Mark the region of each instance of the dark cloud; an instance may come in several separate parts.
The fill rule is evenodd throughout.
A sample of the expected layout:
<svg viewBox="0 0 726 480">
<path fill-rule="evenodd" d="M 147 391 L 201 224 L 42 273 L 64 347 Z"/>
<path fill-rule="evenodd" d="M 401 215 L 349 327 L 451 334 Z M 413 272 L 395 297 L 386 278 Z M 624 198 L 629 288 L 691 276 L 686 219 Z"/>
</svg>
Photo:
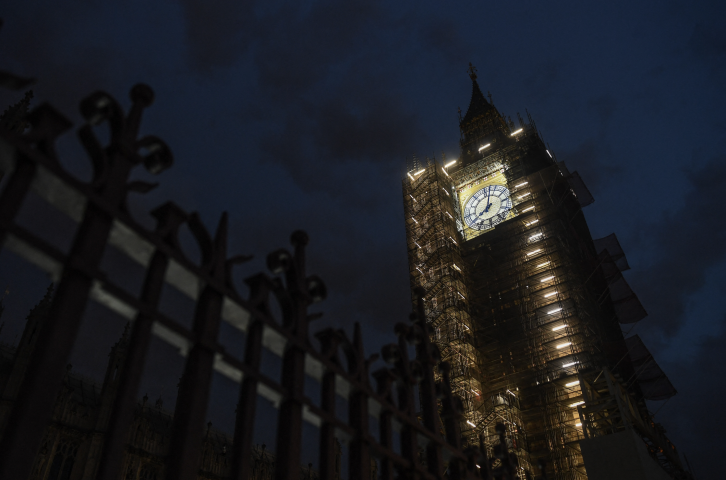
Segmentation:
<svg viewBox="0 0 726 480">
<path fill-rule="evenodd" d="M 355 89 L 362 86 L 356 85 L 353 90 L 358 93 L 349 96 L 348 84 L 342 84 L 338 93 L 320 103 L 299 102 L 295 109 L 287 111 L 283 130 L 267 134 L 260 142 L 266 159 L 282 166 L 288 171 L 298 186 L 305 191 L 323 191 L 331 193 L 342 193 L 359 183 L 360 177 L 370 171 L 370 167 L 375 166 L 381 172 L 396 175 L 406 153 L 411 150 L 420 131 L 415 113 L 408 110 L 389 94 Z"/>
<path fill-rule="evenodd" d="M 208 73 L 211 69 L 221 67 L 229 67 L 245 53 L 250 41 L 257 33 L 258 25 L 254 1 L 232 2 L 224 2 L 196 0 L 183 0 L 181 4 L 183 9 L 188 51 L 188 56 L 191 66 L 202 73 Z"/>
<path fill-rule="evenodd" d="M 698 23 L 694 27 L 687 44 L 688 49 L 696 59 L 707 67 L 710 75 L 716 81 L 722 92 L 726 90 L 723 85 L 726 80 L 726 36 L 721 25 L 707 25 L 703 23 Z"/>
<path fill-rule="evenodd" d="M 261 25 L 262 33 L 255 54 L 255 63 L 258 69 L 260 86 L 266 94 L 274 100 L 288 101 L 303 95 L 318 82 L 327 81 L 332 67 L 356 61 L 372 43 L 372 39 L 387 25 L 381 17 L 380 2 L 357 0 L 343 3 L 329 0 L 314 3 L 308 10 L 299 5 L 282 9 L 276 14 L 265 18 Z M 316 85 L 324 88 L 328 85 Z"/>
<path fill-rule="evenodd" d="M 603 126 L 606 126 L 610 121 L 617 109 L 617 101 L 611 94 L 607 93 L 590 100 L 588 106 L 598 114 L 600 121 Z"/>
<path fill-rule="evenodd" d="M 438 52 L 441 56 L 443 60 L 449 64 L 460 68 L 468 62 L 472 54 L 470 45 L 461 34 L 459 25 L 451 19 L 446 18 L 444 19 L 434 19 L 424 25 L 420 29 L 419 33 L 423 47 L 427 50 L 432 50 Z"/>
<path fill-rule="evenodd" d="M 557 89 L 557 85 L 563 78 L 563 70 L 564 64 L 561 60 L 549 59 L 545 59 L 538 64 L 533 66 L 530 74 L 526 76 L 523 82 L 530 98 L 535 99 L 539 102 L 545 101 L 551 97 Z"/>
<path fill-rule="evenodd" d="M 690 50 L 694 55 L 704 57 L 716 57 L 726 55 L 726 35 L 721 29 L 711 29 L 703 23 L 699 23 L 694 26 L 690 37 L 688 41 L 688 46 Z"/>
<path fill-rule="evenodd" d="M 586 182 L 588 188 L 597 199 L 597 193 L 615 176 L 623 172 L 623 167 L 612 162 L 611 149 L 608 144 L 602 141 L 591 138 L 584 141 L 572 149 L 562 151 L 558 155 L 558 159 L 564 161 L 569 169 L 578 171 Z"/>
<path fill-rule="evenodd" d="M 689 462 L 694 470 L 695 478 L 718 478 L 723 470 L 721 456 L 726 447 L 723 433 L 726 429 L 726 415 L 722 414 L 722 391 L 721 380 L 726 377 L 726 364 L 723 360 L 723 346 L 726 341 L 726 328 L 719 335 L 702 340 L 699 346 L 698 354 L 689 359 L 663 359 L 662 364 L 680 393 L 664 404 L 653 404 L 649 407 L 653 410 L 662 409 L 656 417 L 668 430 L 669 437 L 674 440 L 679 451 L 687 456 Z M 726 326 L 726 318 L 720 318 L 719 322 Z"/>
<path fill-rule="evenodd" d="M 641 240 L 655 256 L 651 266 L 633 272 L 631 283 L 649 312 L 651 320 L 650 327 L 660 329 L 668 335 L 673 335 L 686 320 L 685 313 L 689 296 L 697 292 L 704 286 L 708 269 L 726 259 L 726 224 L 719 219 L 726 218 L 726 205 L 723 201 L 723 179 L 726 174 L 726 157 L 722 156 L 713 159 L 700 170 L 684 172 L 689 189 L 683 201 L 652 225 L 643 226 Z"/>
<path fill-rule="evenodd" d="M 72 3 L 62 14 L 37 6 L 33 9 L 32 20 L 32 28 L 25 28 L 21 20 L 29 12 L 6 12 L 7 17 L 0 33 L 0 51 L 2 55 L 3 69 L 10 69 L 14 73 L 37 78 L 38 82 L 31 87 L 34 92 L 35 101 L 31 104 L 36 105 L 47 99 L 53 99 L 54 106 L 70 117 L 76 115 L 76 100 L 98 89 L 107 89 L 114 83 L 110 74 L 112 49 L 107 45 L 97 45 L 89 42 L 78 45 L 73 54 L 62 51 L 63 38 L 69 21 L 77 12 L 77 4 Z M 14 95 L 8 91 L 0 90 L 0 102 L 15 103 Z"/>
<path fill-rule="evenodd" d="M 583 141 L 573 148 L 562 151 L 558 156 L 565 162 L 571 170 L 577 170 L 582 176 L 591 192 L 596 196 L 602 188 L 610 182 L 618 175 L 624 172 L 623 166 L 613 161 L 613 153 L 608 135 L 610 125 L 618 107 L 618 102 L 610 93 L 605 93 L 596 97 L 590 98 L 587 104 L 587 108 L 596 114 L 598 121 L 592 124 L 598 126 L 597 136 Z"/>
</svg>

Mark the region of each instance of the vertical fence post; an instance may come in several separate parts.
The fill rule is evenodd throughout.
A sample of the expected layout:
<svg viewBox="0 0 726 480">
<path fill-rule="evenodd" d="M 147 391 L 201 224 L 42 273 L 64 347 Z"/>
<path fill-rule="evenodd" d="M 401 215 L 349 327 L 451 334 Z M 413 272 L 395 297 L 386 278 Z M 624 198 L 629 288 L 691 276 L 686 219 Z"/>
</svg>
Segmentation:
<svg viewBox="0 0 726 480">
<path fill-rule="evenodd" d="M 234 436 L 232 448 L 232 465 L 230 479 L 235 480 L 243 480 L 250 478 L 252 463 L 252 446 L 257 400 L 257 391 L 258 381 L 256 376 L 245 376 L 242 381 L 237 408 Z M 252 371 L 254 375 L 258 375 L 259 371 L 262 353 L 262 336 L 264 326 L 262 320 L 254 320 L 248 329 L 245 353 L 245 363 Z"/>
<path fill-rule="evenodd" d="M 294 256 L 284 250 L 279 250 L 269 255 L 267 259 L 268 268 L 275 273 L 285 273 L 285 288 L 280 284 L 275 293 L 283 308 L 283 326 L 289 333 L 294 342 L 288 343 L 283 354 L 282 377 L 281 386 L 287 391 L 280 407 L 278 420 L 276 462 L 276 480 L 296 480 L 300 473 L 300 466 L 302 434 L 302 422 L 306 350 L 303 346 L 308 345 L 308 323 L 313 317 L 307 314 L 308 305 L 324 299 L 326 292 L 323 282 L 316 276 L 306 277 L 304 249 L 308 242 L 308 235 L 301 231 L 295 231 L 291 236 L 291 242 L 295 248 Z"/>
<path fill-rule="evenodd" d="M 210 287 L 206 287 L 197 304 L 194 330 L 198 340 L 189 353 L 181 380 L 175 409 L 167 471 L 168 478 L 183 480 L 196 480 L 201 450 L 205 416 L 212 379 L 215 351 L 209 344 L 216 341 L 216 335 L 219 325 L 222 303 L 222 295 Z"/>
<path fill-rule="evenodd" d="M 212 381 L 213 369 L 224 296 L 213 284 L 207 284 L 203 289 L 196 306 L 193 328 L 194 344 L 189 353 L 180 385 L 175 409 L 169 458 L 167 464 L 167 477 L 177 480 L 196 480 L 202 444 L 203 428 Z M 202 257 L 203 268 L 208 271 L 211 277 L 221 282 L 226 281 L 227 231 L 227 215 L 225 212 L 219 222 L 213 245 L 197 217 L 190 218 L 190 226 L 202 248 Z"/>
<path fill-rule="evenodd" d="M 35 353 L 31 358 L 8 422 L 0 447 L 0 478 L 27 478 L 47 424 L 51 416 L 56 395 L 62 384 L 65 368 L 83 318 L 93 280 L 92 276 L 102 257 L 113 218 L 92 203 L 89 203 L 74 241 L 46 321 L 39 333 Z M 125 182 L 131 166 L 120 157 L 116 162 L 110 175 Z M 111 200 L 118 195 L 118 191 L 110 191 Z"/>
<path fill-rule="evenodd" d="M 236 416 L 234 439 L 232 449 L 232 465 L 230 479 L 235 480 L 245 480 L 251 477 L 253 464 L 252 446 L 257 402 L 257 396 L 258 378 L 262 356 L 264 323 L 262 319 L 253 317 L 247 332 L 247 337 L 245 353 L 245 364 L 251 369 L 251 375 L 245 376 L 241 384 Z M 271 282 L 265 275 L 259 274 L 244 280 L 250 286 L 250 303 L 252 308 L 264 314 L 269 316 L 269 294 L 272 287 Z"/>
<path fill-rule="evenodd" d="M 411 328 L 404 324 L 398 323 L 395 328 L 398 339 L 398 344 L 399 358 L 396 364 L 397 375 L 396 384 L 398 401 L 397 406 L 400 414 L 411 419 L 415 418 L 416 414 L 414 408 L 413 385 L 417 380 L 418 373 L 413 370 L 419 365 L 415 362 L 409 362 L 408 353 L 407 337 L 414 333 Z M 410 462 L 411 470 L 411 475 L 420 462 L 418 457 L 416 433 L 412 425 L 408 422 L 404 422 L 402 427 L 401 436 L 401 452 L 403 457 Z"/>
<path fill-rule="evenodd" d="M 368 388 L 355 387 L 349 396 L 349 424 L 356 430 L 357 434 L 350 447 L 350 479 L 371 480 L 371 457 L 370 453 L 371 437 L 369 430 L 369 394 L 370 388 L 369 365 L 378 358 L 378 353 L 367 358 L 363 344 L 363 338 L 360 323 L 356 322 L 354 328 L 353 342 L 348 342 L 343 333 L 345 351 L 348 362 L 348 371 L 357 384 Z"/>
<path fill-rule="evenodd" d="M 302 434 L 302 420 L 304 377 L 305 351 L 296 345 L 288 345 L 284 353 L 282 371 L 282 386 L 286 391 L 286 395 L 281 404 L 279 412 L 277 434 L 276 464 L 276 480 L 299 480 Z"/>
<path fill-rule="evenodd" d="M 437 347 L 431 344 L 429 333 L 429 327 L 426 323 L 426 319 L 423 298 L 426 292 L 423 288 L 417 287 L 414 292 L 417 297 L 415 314 L 410 319 L 423 330 L 424 334 L 420 342 L 416 347 L 417 358 L 422 364 L 423 375 L 419 387 L 422 414 L 424 426 L 437 437 L 441 437 L 439 433 L 441 429 L 433 370 L 440 361 L 440 354 Z M 426 462 L 428 471 L 440 478 L 443 474 L 443 460 L 440 446 L 431 441 L 426 448 Z"/>
<path fill-rule="evenodd" d="M 335 434 L 335 426 L 330 422 L 324 420 L 320 430 L 320 453 L 319 468 L 320 480 L 335 480 L 336 441 Z M 323 376 L 321 388 L 322 392 L 321 399 L 321 406 L 324 412 L 335 418 L 336 413 L 336 373 L 328 370 Z"/>
<path fill-rule="evenodd" d="M 153 314 L 139 313 L 134 322 L 128 349 L 128 353 L 121 372 L 118 391 L 112 408 L 105 442 L 101 456 L 98 474 L 98 480 L 116 480 L 122 464 L 124 449 L 128 436 L 128 427 L 132 421 L 137 392 L 141 378 L 147 352 L 151 341 L 153 322 Z M 153 311 L 157 309 L 160 300 L 169 261 L 167 255 L 158 250 L 153 255 L 148 266 L 140 298 L 145 307 Z M 157 219 L 156 232 L 169 247 L 176 247 L 178 230 L 185 219 L 186 215 L 180 208 L 170 202 L 152 212 Z"/>
<path fill-rule="evenodd" d="M 350 426 L 357 432 L 351 443 L 350 448 L 349 480 L 371 480 L 371 465 L 369 441 L 368 442 L 369 430 L 368 396 L 362 391 L 356 390 L 351 393 L 349 400 L 349 418 Z"/>
<path fill-rule="evenodd" d="M 389 452 L 394 452 L 392 422 L 394 413 L 387 409 L 380 412 L 379 417 L 379 430 L 380 444 Z M 386 368 L 382 368 L 372 373 L 376 381 L 377 387 L 376 387 L 378 395 L 384 396 L 392 404 L 391 386 L 395 378 L 392 372 Z M 381 475 L 383 480 L 394 480 L 395 474 L 392 460 L 385 455 L 381 460 Z"/>
</svg>

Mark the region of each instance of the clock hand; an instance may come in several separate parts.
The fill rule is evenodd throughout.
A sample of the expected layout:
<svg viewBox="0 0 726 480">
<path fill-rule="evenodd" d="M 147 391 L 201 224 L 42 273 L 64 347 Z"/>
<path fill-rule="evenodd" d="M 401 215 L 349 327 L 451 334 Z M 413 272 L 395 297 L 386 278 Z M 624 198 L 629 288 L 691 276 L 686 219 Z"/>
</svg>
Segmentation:
<svg viewBox="0 0 726 480">
<path fill-rule="evenodd" d="M 487 205 L 485 209 L 485 212 L 488 212 L 489 209 L 492 205 L 492 203 L 490 203 L 491 194 L 491 190 L 489 190 L 487 200 Z"/>
</svg>

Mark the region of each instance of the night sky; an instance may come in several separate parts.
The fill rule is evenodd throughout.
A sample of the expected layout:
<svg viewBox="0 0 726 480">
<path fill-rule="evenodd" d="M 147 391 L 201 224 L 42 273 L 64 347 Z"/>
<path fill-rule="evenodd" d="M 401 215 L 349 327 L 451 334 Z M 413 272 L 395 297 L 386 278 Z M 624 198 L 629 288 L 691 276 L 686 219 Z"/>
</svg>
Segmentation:
<svg viewBox="0 0 726 480">
<path fill-rule="evenodd" d="M 673 400 L 650 405 L 678 448 L 688 456 L 697 478 L 719 478 L 723 473 L 716 465 L 726 446 L 723 406 L 726 347 L 726 220 L 724 202 L 726 167 L 726 35 L 724 2 L 457 2 L 299 1 L 289 2 L 149 1 L 115 2 L 14 2 L 0 12 L 5 23 L 0 33 L 0 69 L 36 78 L 34 106 L 48 100 L 79 126 L 78 101 L 97 89 L 108 91 L 128 107 L 128 89 L 138 81 L 155 89 L 156 101 L 145 114 L 142 132 L 161 136 L 175 153 L 175 167 L 159 176 L 160 188 L 132 202 L 139 215 L 170 198 L 189 211 L 199 211 L 211 229 L 222 211 L 230 212 L 233 252 L 255 254 L 255 261 L 241 268 L 240 279 L 263 268 L 264 254 L 288 243 L 289 234 L 300 227 L 310 233 L 309 268 L 327 282 L 329 293 L 318 326 L 363 324 L 369 351 L 393 340 L 392 325 L 406 318 L 410 305 L 401 186 L 407 156 L 458 158 L 458 106 L 465 112 L 472 92 L 467 63 L 476 65 L 482 90 L 491 92 L 494 104 L 504 115 L 531 114 L 556 157 L 580 173 L 596 199 L 585 211 L 594 239 L 616 232 L 632 267 L 626 277 L 650 315 L 631 330 L 642 337 L 680 393 Z M 34 274 L 7 267 L 0 274 L 6 308 L 0 342 L 16 343 L 29 307 L 40 298 L 49 281 Z M 93 377 L 102 375 L 108 350 L 121 333 L 123 322 L 113 319 L 84 326 L 89 347 L 74 353 L 76 372 Z M 71 133 L 61 144 L 68 166 L 82 176 L 88 172 Z M 150 399 L 163 395 L 167 408 L 173 406 L 173 387 L 148 382 Z M 0 109 L 19 100 L 24 92 L 0 91 Z M 10 254 L 3 253 L 0 258 L 14 265 Z M 86 317 L 104 318 L 91 309 Z"/>
</svg>

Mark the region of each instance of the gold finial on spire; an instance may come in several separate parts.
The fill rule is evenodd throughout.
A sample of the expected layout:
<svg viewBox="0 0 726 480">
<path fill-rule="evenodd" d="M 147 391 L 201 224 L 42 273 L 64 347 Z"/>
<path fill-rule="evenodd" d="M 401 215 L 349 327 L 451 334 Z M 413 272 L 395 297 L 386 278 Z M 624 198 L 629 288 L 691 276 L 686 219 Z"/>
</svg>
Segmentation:
<svg viewBox="0 0 726 480">
<path fill-rule="evenodd" d="M 468 71 L 469 75 L 472 80 L 476 80 L 477 76 L 476 73 L 476 69 L 472 64 L 470 61 Z"/>
</svg>

